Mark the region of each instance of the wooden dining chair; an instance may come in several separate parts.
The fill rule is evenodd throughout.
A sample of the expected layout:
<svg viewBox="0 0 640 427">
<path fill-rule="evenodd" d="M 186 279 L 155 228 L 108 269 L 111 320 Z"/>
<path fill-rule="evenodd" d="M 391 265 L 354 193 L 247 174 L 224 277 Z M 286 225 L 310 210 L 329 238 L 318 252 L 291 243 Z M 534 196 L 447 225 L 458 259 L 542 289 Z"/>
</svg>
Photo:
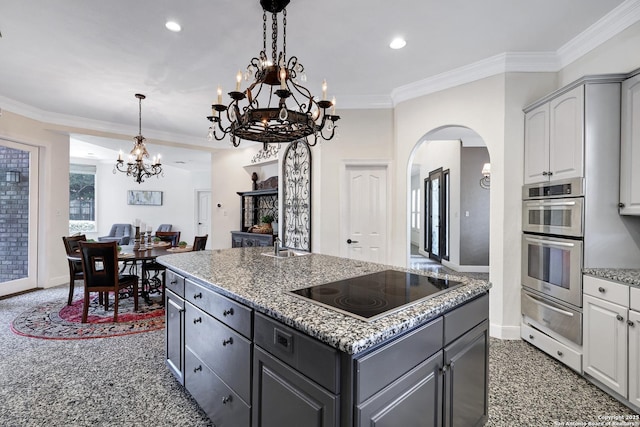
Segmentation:
<svg viewBox="0 0 640 427">
<path fill-rule="evenodd" d="M 138 312 L 138 276 L 134 275 L 120 275 L 118 271 L 118 263 L 117 242 L 106 242 L 92 243 L 80 241 L 79 244 L 82 262 L 82 266 L 84 277 L 84 299 L 83 306 L 82 323 L 87 323 L 88 310 L 91 292 L 105 292 L 105 306 L 108 306 L 108 296 L 109 292 L 114 292 L 114 322 L 117 322 L 119 298 L 119 291 L 124 288 L 132 287 L 134 302 L 134 310 Z"/>
<path fill-rule="evenodd" d="M 84 278 L 81 261 L 72 260 L 68 258 L 69 278 L 69 288 L 68 305 L 71 305 L 74 291 L 75 280 L 83 280 Z M 79 256 L 79 241 L 86 241 L 86 235 L 77 235 L 75 236 L 62 236 L 62 238 L 65 248 L 67 256 Z"/>
<path fill-rule="evenodd" d="M 194 241 L 192 248 L 193 251 L 200 251 L 205 249 L 208 237 L 208 233 L 207 235 L 201 236 L 195 236 Z"/>
</svg>

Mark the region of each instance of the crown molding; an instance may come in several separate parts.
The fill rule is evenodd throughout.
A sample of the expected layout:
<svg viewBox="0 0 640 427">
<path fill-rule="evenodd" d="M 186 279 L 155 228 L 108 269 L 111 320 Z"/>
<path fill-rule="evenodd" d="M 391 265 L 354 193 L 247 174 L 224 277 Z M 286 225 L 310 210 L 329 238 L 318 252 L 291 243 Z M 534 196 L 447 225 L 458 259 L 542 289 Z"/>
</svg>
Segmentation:
<svg viewBox="0 0 640 427">
<path fill-rule="evenodd" d="M 554 52 L 544 52 L 504 53 L 431 77 L 396 88 L 390 93 L 394 106 L 401 102 L 447 89 L 495 75 L 510 72 L 557 72 L 569 64 L 621 32 L 630 26 L 640 21 L 640 0 L 626 0 L 626 1 Z"/>
<path fill-rule="evenodd" d="M 640 20 L 640 0 L 627 0 L 603 17 L 584 31 L 562 46 L 556 51 L 562 68 L 566 66 L 626 29 Z"/>
<path fill-rule="evenodd" d="M 128 126 L 122 124 L 57 113 L 44 110 L 22 103 L 6 97 L 0 96 L 0 102 L 2 109 L 31 119 L 52 125 L 63 126 L 71 128 L 87 129 L 92 131 L 110 133 L 118 135 L 123 135 L 123 139 L 127 140 L 138 134 L 138 128 L 134 126 Z M 207 146 L 206 136 L 198 137 L 192 135 L 178 134 L 147 129 L 144 133 L 147 140 L 168 141 L 179 141 L 186 144 L 201 146 Z"/>
</svg>

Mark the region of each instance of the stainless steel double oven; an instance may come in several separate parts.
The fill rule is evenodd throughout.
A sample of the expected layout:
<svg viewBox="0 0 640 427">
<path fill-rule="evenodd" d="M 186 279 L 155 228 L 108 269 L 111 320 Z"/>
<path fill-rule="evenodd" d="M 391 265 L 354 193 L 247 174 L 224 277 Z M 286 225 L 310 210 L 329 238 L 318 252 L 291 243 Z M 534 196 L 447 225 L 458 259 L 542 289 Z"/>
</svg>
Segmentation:
<svg viewBox="0 0 640 427">
<path fill-rule="evenodd" d="M 522 276 L 522 313 L 528 322 L 548 333 L 558 335 L 578 345 L 582 345 L 582 278 L 584 223 L 584 182 L 582 178 L 523 186 L 523 195 Z"/>
</svg>

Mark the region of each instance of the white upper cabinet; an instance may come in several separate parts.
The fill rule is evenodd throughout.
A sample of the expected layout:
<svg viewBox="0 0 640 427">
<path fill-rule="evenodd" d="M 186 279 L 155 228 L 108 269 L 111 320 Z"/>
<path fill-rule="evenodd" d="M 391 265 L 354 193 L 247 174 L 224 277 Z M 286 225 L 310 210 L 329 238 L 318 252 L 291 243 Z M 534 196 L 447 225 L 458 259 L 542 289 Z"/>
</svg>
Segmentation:
<svg viewBox="0 0 640 427">
<path fill-rule="evenodd" d="M 584 176 L 584 84 L 573 89 L 525 113 L 525 147 L 524 180 L 525 184 L 579 177 Z"/>
<path fill-rule="evenodd" d="M 620 215 L 640 215 L 640 74 L 626 80 L 622 84 L 622 92 L 621 149 L 620 178 Z"/>
</svg>

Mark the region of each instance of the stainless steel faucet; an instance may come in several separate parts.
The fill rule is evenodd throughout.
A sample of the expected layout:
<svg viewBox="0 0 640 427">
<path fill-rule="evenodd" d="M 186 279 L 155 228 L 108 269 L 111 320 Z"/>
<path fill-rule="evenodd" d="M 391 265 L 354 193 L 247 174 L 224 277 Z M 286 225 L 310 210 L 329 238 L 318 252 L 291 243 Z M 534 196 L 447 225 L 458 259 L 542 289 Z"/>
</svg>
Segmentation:
<svg viewBox="0 0 640 427">
<path fill-rule="evenodd" d="M 281 243 L 281 239 L 280 241 L 279 237 L 275 237 L 274 242 L 274 254 L 276 257 L 279 256 L 280 248 L 281 250 L 279 243 Z"/>
</svg>

